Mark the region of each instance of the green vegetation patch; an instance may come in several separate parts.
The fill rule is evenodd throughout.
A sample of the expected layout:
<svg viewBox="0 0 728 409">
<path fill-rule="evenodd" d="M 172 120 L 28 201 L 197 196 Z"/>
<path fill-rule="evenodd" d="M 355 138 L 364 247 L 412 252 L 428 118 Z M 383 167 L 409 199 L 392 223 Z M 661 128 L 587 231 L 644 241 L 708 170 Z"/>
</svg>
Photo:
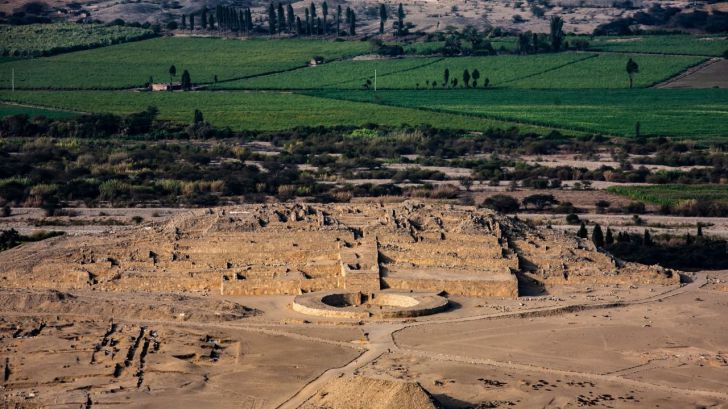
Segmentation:
<svg viewBox="0 0 728 409">
<path fill-rule="evenodd" d="M 79 24 L 59 23 L 57 24 L 38 24 L 11 26 L 7 25 L 0 25 L 0 37 L 2 41 L 0 45 L 0 55 L 8 56 L 39 56 L 90 48 L 105 46 L 147 38 L 153 35 L 152 31 L 141 28 L 118 26 L 109 26 L 93 24 Z"/>
<path fill-rule="evenodd" d="M 724 36 L 671 35 L 647 35 L 645 36 L 624 36 L 616 37 L 608 36 L 588 38 L 590 45 L 589 49 L 599 51 L 644 53 L 653 53 L 676 54 L 707 56 L 721 56 L 728 48 L 728 37 Z"/>
<path fill-rule="evenodd" d="M 583 90 L 471 90 L 350 92 L 342 91 L 319 91 L 315 95 L 405 107 L 414 107 L 439 112 L 462 113 L 494 119 L 566 129 L 626 136 L 635 136 L 635 123 L 640 122 L 641 135 L 685 137 L 696 139 L 728 136 L 728 90 L 716 89 L 691 90 L 681 89 Z"/>
<path fill-rule="evenodd" d="M 53 119 L 71 117 L 78 114 L 65 111 L 47 109 L 6 104 L 0 104 L 0 118 L 15 115 L 27 115 L 32 118 L 33 117 L 42 116 Z"/>
<path fill-rule="evenodd" d="M 365 53 L 370 49 L 367 42 L 353 41 L 338 42 L 332 41 L 287 39 L 283 40 L 256 39 L 252 40 L 165 37 L 45 58 L 10 62 L 0 64 L 0 88 L 10 88 L 11 69 L 15 69 L 16 88 L 79 89 L 117 89 L 143 86 L 150 81 L 159 82 L 179 81 L 183 71 L 188 69 L 193 83 L 213 83 L 216 76 L 219 81 L 223 81 L 303 67 L 315 56 L 320 56 L 327 60 L 346 58 Z M 170 78 L 169 69 L 172 64 L 176 67 L 176 77 Z"/>
<path fill-rule="evenodd" d="M 673 184 L 667 185 L 641 186 L 614 186 L 607 188 L 610 192 L 624 196 L 633 200 L 668 206 L 678 206 L 683 202 L 693 200 L 713 201 L 728 204 L 728 185 L 708 184 L 695 185 Z"/>
<path fill-rule="evenodd" d="M 347 125 L 358 126 L 370 123 L 385 125 L 411 124 L 416 125 L 425 124 L 448 129 L 483 130 L 490 128 L 509 128 L 514 124 L 477 116 L 448 113 L 434 113 L 418 109 L 404 108 L 286 93 L 214 92 L 156 92 L 68 91 L 19 91 L 14 92 L 0 92 L 2 100 L 84 112 L 127 114 L 138 112 L 151 105 L 159 108 L 160 118 L 185 123 L 192 123 L 194 110 L 198 109 L 203 112 L 205 120 L 216 126 L 223 127 L 227 126 L 239 130 L 283 130 L 298 127 Z M 522 130 L 547 133 L 548 130 L 535 126 L 527 126 Z"/>
<path fill-rule="evenodd" d="M 625 67 L 630 56 L 638 64 L 639 72 L 634 75 L 634 87 L 648 87 L 672 77 L 688 68 L 704 61 L 704 57 L 684 56 L 641 55 L 600 54 L 593 58 L 583 59 L 555 70 L 549 70 L 539 75 L 531 76 L 512 82 L 506 86 L 518 88 L 568 89 L 585 88 L 629 88 L 629 79 Z"/>
<path fill-rule="evenodd" d="M 629 80 L 625 68 L 629 56 L 619 54 L 559 53 L 558 54 L 510 55 L 479 57 L 442 57 L 389 59 L 361 61 L 342 61 L 287 72 L 216 84 L 215 88 L 232 89 L 372 89 L 374 85 L 374 74 L 376 69 L 376 89 L 424 89 L 465 88 L 464 71 L 468 71 L 470 87 L 484 88 L 487 80 L 488 87 L 521 88 L 628 88 Z M 634 77 L 636 87 L 646 87 L 671 77 L 691 66 L 703 61 L 703 57 L 681 56 L 640 55 L 634 57 L 641 69 Z M 445 69 L 449 71 L 447 87 L 445 85 Z M 478 78 L 474 79 L 473 74 L 477 71 Z"/>
</svg>

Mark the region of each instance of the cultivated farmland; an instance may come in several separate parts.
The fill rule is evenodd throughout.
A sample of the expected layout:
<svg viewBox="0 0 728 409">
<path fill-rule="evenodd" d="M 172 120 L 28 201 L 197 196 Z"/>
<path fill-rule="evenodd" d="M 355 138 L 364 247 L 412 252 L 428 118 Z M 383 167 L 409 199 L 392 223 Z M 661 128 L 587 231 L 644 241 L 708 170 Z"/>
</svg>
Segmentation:
<svg viewBox="0 0 728 409">
<path fill-rule="evenodd" d="M 668 206 L 675 206 L 680 204 L 685 201 L 697 199 L 728 203 L 728 185 L 707 184 L 701 185 L 686 185 L 670 184 L 668 185 L 642 186 L 613 186 L 608 189 L 610 192 L 625 196 L 633 200 Z"/>
<path fill-rule="evenodd" d="M 652 136 L 688 136 L 698 138 L 705 138 L 725 136 L 727 132 L 725 124 L 728 119 L 728 91 L 719 89 L 699 90 L 664 90 L 660 89 L 628 90 L 462 90 L 404 91 L 358 92 L 328 91 L 317 94 L 333 98 L 347 99 L 423 109 L 441 112 L 465 113 L 490 118 L 617 135 L 634 136 L 635 124 L 640 121 L 642 134 Z"/>
<path fill-rule="evenodd" d="M 0 54 L 14 56 L 34 56 L 47 55 L 89 48 L 105 46 L 147 38 L 153 35 L 151 30 L 141 28 L 118 26 L 109 26 L 90 24 L 74 24 L 61 23 L 57 24 L 27 25 L 16 26 L 0 25 Z"/>
<path fill-rule="evenodd" d="M 720 56 L 728 49 L 725 36 L 702 36 L 680 35 L 661 35 L 655 36 L 594 37 L 588 39 L 591 50 L 618 52 L 645 53 L 672 54 L 678 54 L 704 56 Z"/>
<path fill-rule="evenodd" d="M 64 118 L 73 116 L 78 114 L 70 112 L 58 110 L 45 109 L 41 108 L 29 107 L 18 105 L 0 104 L 0 118 L 13 115 L 27 115 L 32 118 L 32 117 L 43 116 L 47 118 Z"/>
<path fill-rule="evenodd" d="M 138 112 L 148 106 L 156 106 L 160 112 L 160 118 L 187 123 L 192 122 L 194 110 L 199 109 L 204 113 L 205 119 L 215 126 L 228 127 L 238 130 L 282 130 L 297 127 L 315 126 L 362 125 L 369 123 L 388 125 L 413 124 L 428 124 L 439 127 L 472 130 L 484 130 L 492 127 L 509 128 L 511 123 L 474 116 L 446 113 L 435 113 L 409 108 L 397 108 L 369 103 L 355 102 L 286 93 L 210 92 L 170 93 L 147 93 L 96 91 L 60 91 L 52 92 L 26 91 L 10 92 L 0 92 L 0 99 L 85 112 L 109 112 L 124 114 Z M 525 127 L 526 130 L 539 130 L 540 127 Z"/>
<path fill-rule="evenodd" d="M 114 89 L 140 87 L 152 80 L 158 82 L 170 81 L 168 70 L 171 65 L 175 65 L 178 71 L 176 81 L 184 70 L 188 70 L 194 83 L 213 83 L 216 76 L 221 81 L 285 70 L 306 66 L 311 58 L 321 55 L 326 60 L 345 58 L 364 53 L 369 49 L 369 43 L 349 41 L 343 42 L 308 40 L 229 40 L 207 38 L 159 38 L 150 40 L 79 52 L 34 60 L 24 60 L 0 64 L 0 87 L 9 88 L 11 71 L 15 68 L 16 88 L 77 89 Z"/>
</svg>

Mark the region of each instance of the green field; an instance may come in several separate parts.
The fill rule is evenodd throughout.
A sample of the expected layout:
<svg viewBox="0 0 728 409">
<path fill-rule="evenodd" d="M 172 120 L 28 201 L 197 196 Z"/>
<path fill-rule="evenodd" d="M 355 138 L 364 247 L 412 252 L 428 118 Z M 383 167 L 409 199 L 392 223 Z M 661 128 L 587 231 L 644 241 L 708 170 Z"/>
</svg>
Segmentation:
<svg viewBox="0 0 728 409">
<path fill-rule="evenodd" d="M 0 104 L 0 118 L 13 115 L 27 115 L 30 117 L 44 116 L 45 117 L 54 119 L 59 118 L 65 118 L 78 115 L 75 113 L 64 111 L 38 108 L 6 104 Z"/>
<path fill-rule="evenodd" d="M 633 136 L 636 121 L 640 122 L 642 135 L 707 138 L 728 137 L 728 90 L 717 89 L 697 90 L 673 89 L 621 90 L 448 90 L 426 91 L 381 91 L 375 92 L 319 91 L 316 95 L 349 100 L 364 101 L 403 107 L 414 107 L 441 112 L 453 112 L 476 115 L 496 119 L 616 135 Z"/>
<path fill-rule="evenodd" d="M 584 59 L 575 63 L 556 70 L 551 70 L 541 74 L 517 80 L 505 85 L 509 87 L 549 89 L 604 88 L 629 88 L 629 79 L 625 71 L 625 66 L 630 56 L 639 64 L 639 73 L 634 75 L 634 87 L 648 87 L 665 80 L 683 71 L 691 66 L 704 62 L 704 57 L 683 56 L 639 55 L 599 54 L 594 58 Z"/>
<path fill-rule="evenodd" d="M 414 125 L 427 124 L 443 128 L 474 130 L 484 130 L 488 128 L 510 128 L 513 124 L 481 117 L 446 113 L 436 113 L 420 110 L 286 93 L 260 92 L 158 92 L 70 91 L 2 91 L 0 95 L 0 100 L 39 105 L 82 112 L 127 114 L 140 111 L 149 106 L 156 106 L 160 112 L 160 118 L 186 123 L 192 123 L 194 109 L 200 109 L 211 124 L 222 127 L 228 126 L 237 130 L 282 130 L 298 127 L 349 125 L 357 126 L 371 123 L 385 125 L 409 124 Z M 524 130 L 547 132 L 544 128 L 527 126 Z"/>
<path fill-rule="evenodd" d="M 662 205 L 674 206 L 683 201 L 698 199 L 707 200 L 720 202 L 728 204 L 728 185 L 707 184 L 705 185 L 680 185 L 673 184 L 669 185 L 641 186 L 614 186 L 607 188 L 610 192 L 624 196 L 633 200 Z"/>
<path fill-rule="evenodd" d="M 222 81 L 305 66 L 313 56 L 322 56 L 328 60 L 353 56 L 367 52 L 370 46 L 367 42 L 353 41 L 342 42 L 292 39 L 284 40 L 230 40 L 210 38 L 174 38 L 166 37 L 37 59 L 7 62 L 0 64 L 0 88 L 10 88 L 11 70 L 15 69 L 16 88 L 79 89 L 116 89 L 142 86 L 152 78 L 158 82 L 170 81 L 168 71 L 170 66 L 175 65 L 177 69 L 177 81 L 184 69 L 189 70 L 193 83 L 208 83 L 213 81 L 215 75 Z"/>
<path fill-rule="evenodd" d="M 6 25 L 0 25 L 0 55 L 21 56 L 37 56 L 79 49 L 104 46 L 132 41 L 150 36 L 152 32 L 146 29 L 131 27 L 98 25 L 94 24 L 77 24 L 60 23 L 56 24 L 43 24 L 12 26 Z"/>
<path fill-rule="evenodd" d="M 377 71 L 377 89 L 430 89 L 434 81 L 442 89 L 444 69 L 449 69 L 451 78 L 458 78 L 458 87 L 463 87 L 462 75 L 464 70 L 471 72 L 476 69 L 480 72 L 478 86 L 482 87 L 487 77 L 490 87 L 524 88 L 628 88 L 628 78 L 624 70 L 628 57 L 623 55 L 583 53 L 560 53 L 556 54 L 540 54 L 524 56 L 508 55 L 481 57 L 459 57 L 443 58 L 439 57 L 362 61 L 343 61 L 276 74 L 216 84 L 215 88 L 228 89 L 363 89 L 367 78 L 373 83 L 375 70 Z M 646 87 L 671 77 L 689 67 L 704 61 L 702 57 L 680 56 L 640 55 L 634 57 L 640 66 L 640 73 L 635 75 L 635 87 Z"/>
<path fill-rule="evenodd" d="M 599 37 L 585 38 L 590 44 L 590 49 L 597 51 L 649 53 L 679 54 L 705 56 L 721 56 L 728 48 L 728 36 L 702 36 L 680 35 L 653 35 L 649 36 Z"/>
</svg>

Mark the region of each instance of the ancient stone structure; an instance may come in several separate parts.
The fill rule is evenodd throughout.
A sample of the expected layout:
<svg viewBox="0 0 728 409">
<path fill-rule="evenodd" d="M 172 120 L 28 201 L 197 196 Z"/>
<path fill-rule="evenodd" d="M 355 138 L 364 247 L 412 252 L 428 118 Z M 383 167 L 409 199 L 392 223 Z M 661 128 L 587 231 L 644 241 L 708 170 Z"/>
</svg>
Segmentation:
<svg viewBox="0 0 728 409">
<path fill-rule="evenodd" d="M 249 205 L 191 211 L 165 222 L 122 231 L 116 234 L 62 237 L 25 245 L 0 253 L 0 286 L 11 287 L 68 289 L 89 288 L 106 291 L 201 292 L 228 295 L 297 294 L 338 289 L 369 296 L 383 289 L 426 291 L 478 297 L 518 297 L 518 275 L 529 277 L 545 284 L 637 283 L 674 284 L 679 282 L 678 274 L 665 269 L 622 262 L 596 250 L 590 242 L 545 229 L 536 229 L 516 220 L 498 216 L 488 211 L 465 207 L 406 202 L 392 205 L 362 204 L 312 205 L 298 204 Z"/>
<path fill-rule="evenodd" d="M 379 292 L 368 294 L 357 292 L 342 292 L 334 291 L 321 293 L 310 293 L 297 296 L 292 303 L 292 309 L 305 314 L 326 317 L 357 319 L 377 318 L 381 319 L 408 318 L 433 314 L 444 311 L 448 306 L 448 299 L 434 294 L 420 293 Z"/>
</svg>

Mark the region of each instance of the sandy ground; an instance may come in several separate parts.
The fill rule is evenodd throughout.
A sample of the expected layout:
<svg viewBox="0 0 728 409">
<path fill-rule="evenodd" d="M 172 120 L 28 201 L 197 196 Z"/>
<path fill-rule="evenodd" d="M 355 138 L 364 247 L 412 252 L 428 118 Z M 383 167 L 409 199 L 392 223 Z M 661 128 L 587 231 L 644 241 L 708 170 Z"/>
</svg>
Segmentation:
<svg viewBox="0 0 728 409">
<path fill-rule="evenodd" d="M 728 272 L 698 273 L 692 283 L 679 287 L 639 287 L 553 288 L 548 295 L 511 300 L 453 297 L 454 308 L 442 314 L 411 320 L 361 322 L 310 317 L 289 310 L 290 296 L 189 297 L 178 300 L 179 309 L 190 303 L 200 308 L 212 308 L 220 301 L 247 306 L 244 316 L 220 318 L 164 316 L 165 297 L 136 294 L 109 294 L 79 291 L 59 297 L 56 293 L 0 289 L 0 366 L 8 362 L 9 372 L 0 389 L 4 401 L 21 406 L 81 407 L 268 408 L 296 408 L 338 377 L 362 375 L 419 382 L 446 409 L 496 404 L 513 408 L 572 407 L 657 407 L 664 408 L 725 407 L 728 401 L 728 321 L 722 319 L 728 305 Z M 136 309 L 114 310 L 145 299 L 158 313 L 151 317 Z M 83 310 L 83 302 L 95 299 L 102 308 Z"/>
<path fill-rule="evenodd" d="M 565 32 L 591 33 L 598 24 L 606 23 L 616 18 L 630 15 L 640 10 L 626 10 L 613 7 L 613 2 L 608 0 L 565 0 L 549 2 L 554 6 L 543 8 L 544 16 L 536 17 L 527 2 L 517 2 L 502 0 L 489 1 L 425 0 L 411 0 L 403 2 L 407 15 L 406 21 L 414 24 L 416 31 L 445 31 L 448 26 L 461 27 L 472 25 L 479 28 L 496 27 L 518 31 L 548 32 L 549 17 L 560 14 L 565 20 Z M 181 15 L 198 12 L 203 3 L 190 0 L 163 1 L 159 0 L 94 0 L 83 3 L 83 9 L 90 12 L 92 18 L 109 21 L 119 18 L 134 22 L 166 23 L 171 20 L 179 21 Z M 378 34 L 379 27 L 378 2 L 367 0 L 329 1 L 329 7 L 333 12 L 338 4 L 351 7 L 356 11 L 358 23 L 358 34 Z M 217 3 L 232 4 L 238 7 L 251 7 L 256 21 L 260 18 L 266 20 L 268 2 L 250 0 L 234 2 L 224 1 L 207 1 L 207 7 L 213 9 Z M 1 0 L 0 11 L 10 12 L 33 0 Z M 385 25 L 388 34 L 393 32 L 392 24 L 395 20 L 398 1 L 385 1 L 389 9 L 390 18 Z M 309 6 L 309 1 L 293 1 L 294 10 L 299 16 L 303 16 L 304 8 Z M 63 9 L 71 0 L 52 0 L 45 2 L 55 9 Z M 645 10 L 656 1 L 635 0 L 634 5 Z M 662 1 L 658 3 L 685 7 L 685 1 Z M 514 16 L 521 16 L 522 22 L 514 23 Z M 79 17 L 69 17 L 73 22 Z"/>
</svg>

